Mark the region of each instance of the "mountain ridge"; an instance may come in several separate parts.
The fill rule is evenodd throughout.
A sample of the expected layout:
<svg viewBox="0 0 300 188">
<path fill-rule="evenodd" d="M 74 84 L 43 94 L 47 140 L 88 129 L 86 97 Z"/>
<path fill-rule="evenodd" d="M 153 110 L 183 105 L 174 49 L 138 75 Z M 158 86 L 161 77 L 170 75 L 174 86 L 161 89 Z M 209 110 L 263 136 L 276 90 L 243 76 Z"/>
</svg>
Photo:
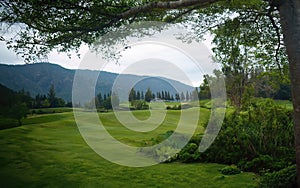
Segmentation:
<svg viewBox="0 0 300 188">
<path fill-rule="evenodd" d="M 110 72 L 84 69 L 80 70 L 74 69 L 67 69 L 59 65 L 50 63 L 33 63 L 35 64 L 15 65 L 0 64 L 0 83 L 15 91 L 19 91 L 23 89 L 30 92 L 33 97 L 38 94 L 47 94 L 47 93 L 52 83 L 55 87 L 56 95 L 68 101 L 71 101 L 72 95 L 73 80 L 76 71 L 79 71 L 86 76 L 86 83 L 89 83 L 89 79 L 99 75 L 95 88 L 96 88 L 96 93 L 109 93 L 111 90 L 114 82 L 118 75 L 122 77 L 118 87 L 128 87 L 129 82 L 138 80 L 139 81 L 134 87 L 136 90 L 145 91 L 149 88 L 155 93 L 163 90 L 169 91 L 173 94 L 180 92 L 192 91 L 194 88 L 178 81 L 162 77 L 142 76 L 130 74 L 119 74 Z M 122 96 L 124 100 L 128 96 L 126 95 Z M 123 88 L 119 88 L 120 92 Z"/>
</svg>

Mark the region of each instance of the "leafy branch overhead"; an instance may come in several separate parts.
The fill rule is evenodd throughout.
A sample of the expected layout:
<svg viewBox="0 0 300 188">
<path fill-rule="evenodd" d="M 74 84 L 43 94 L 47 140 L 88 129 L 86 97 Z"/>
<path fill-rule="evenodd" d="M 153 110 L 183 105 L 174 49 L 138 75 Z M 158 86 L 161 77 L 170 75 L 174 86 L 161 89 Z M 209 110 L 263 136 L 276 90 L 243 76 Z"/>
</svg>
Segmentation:
<svg viewBox="0 0 300 188">
<path fill-rule="evenodd" d="M 236 31 L 236 28 L 228 27 L 229 24 L 239 22 L 240 34 L 245 36 L 251 35 L 252 41 L 247 41 L 242 45 L 252 45 L 251 42 L 258 42 L 263 43 L 268 40 L 272 39 L 263 54 L 266 55 L 266 50 L 271 51 L 271 58 L 276 53 L 276 61 L 280 61 L 279 55 L 283 52 L 281 48 L 273 49 L 274 43 L 282 39 L 278 24 L 278 13 L 275 6 L 271 6 L 266 2 L 258 0 L 248 1 L 192 0 L 160 1 L 149 0 L 145 1 L 128 0 L 124 1 L 90 1 L 88 2 L 79 0 L 75 1 L 68 0 L 60 1 L 41 0 L 31 1 L 27 1 L 6 0 L 0 2 L 1 10 L 0 17 L 2 38 L 6 41 L 8 47 L 12 48 L 28 62 L 34 61 L 47 55 L 50 51 L 54 49 L 61 52 L 69 52 L 78 50 L 82 44 L 86 44 L 90 46 L 102 36 L 123 26 L 134 22 L 147 21 L 159 21 L 185 24 L 192 29 L 191 36 L 186 36 L 186 40 L 193 39 L 200 39 L 202 35 L 208 32 L 214 32 L 216 37 L 221 35 L 224 36 L 231 31 Z M 258 37 L 262 31 L 271 30 L 274 36 L 267 35 Z M 251 33 L 244 31 L 240 26 L 245 28 L 250 27 Z M 230 30 L 225 33 L 221 33 L 224 27 Z M 261 40 L 253 39 L 253 35 Z M 269 26 L 271 22 L 275 29 Z"/>
</svg>

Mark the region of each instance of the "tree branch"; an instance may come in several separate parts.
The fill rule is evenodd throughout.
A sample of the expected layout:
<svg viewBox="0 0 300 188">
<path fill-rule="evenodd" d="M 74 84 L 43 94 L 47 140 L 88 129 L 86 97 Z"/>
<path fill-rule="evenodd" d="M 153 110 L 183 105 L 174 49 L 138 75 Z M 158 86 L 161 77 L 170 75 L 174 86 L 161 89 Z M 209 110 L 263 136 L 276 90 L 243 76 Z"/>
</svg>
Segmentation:
<svg viewBox="0 0 300 188">
<path fill-rule="evenodd" d="M 220 1 L 221 0 L 178 0 L 176 1 L 165 1 L 151 2 L 141 6 L 135 7 L 132 8 L 118 15 L 117 17 L 122 18 L 122 19 L 131 17 L 141 12 L 149 12 L 153 10 L 154 9 L 174 9 L 183 8 L 187 7 L 194 6 L 204 7 L 210 4 Z"/>
<path fill-rule="evenodd" d="M 281 38 L 280 29 L 278 25 L 276 25 L 276 23 L 272 15 L 272 13 L 275 9 L 274 8 L 276 7 L 272 6 L 271 6 L 268 12 L 267 16 L 268 16 L 270 20 L 272 25 L 274 28 L 275 29 L 278 42 L 275 54 L 276 63 L 278 67 L 280 72 L 282 72 L 282 71 L 279 59 L 279 52 L 281 45 Z"/>
<path fill-rule="evenodd" d="M 175 21 L 186 14 L 190 13 L 191 12 L 196 9 L 200 8 L 200 6 L 195 6 L 182 12 L 177 15 L 167 22 L 173 23 L 171 22 L 174 22 Z"/>
</svg>

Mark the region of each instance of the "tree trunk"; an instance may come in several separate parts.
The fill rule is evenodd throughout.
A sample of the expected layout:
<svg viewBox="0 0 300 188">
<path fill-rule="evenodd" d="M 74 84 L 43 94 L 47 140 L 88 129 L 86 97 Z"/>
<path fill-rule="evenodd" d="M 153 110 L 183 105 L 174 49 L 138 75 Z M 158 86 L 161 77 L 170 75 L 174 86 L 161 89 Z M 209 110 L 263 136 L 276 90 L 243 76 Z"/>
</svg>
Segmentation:
<svg viewBox="0 0 300 188">
<path fill-rule="evenodd" d="M 297 175 L 297 183 L 300 188 L 300 0 L 284 0 L 279 7 L 280 17 L 280 21 L 282 26 L 285 44 L 288 56 L 289 61 L 290 77 L 291 80 L 292 98 L 294 110 L 293 118 L 294 122 L 295 147 L 296 151 Z"/>
</svg>

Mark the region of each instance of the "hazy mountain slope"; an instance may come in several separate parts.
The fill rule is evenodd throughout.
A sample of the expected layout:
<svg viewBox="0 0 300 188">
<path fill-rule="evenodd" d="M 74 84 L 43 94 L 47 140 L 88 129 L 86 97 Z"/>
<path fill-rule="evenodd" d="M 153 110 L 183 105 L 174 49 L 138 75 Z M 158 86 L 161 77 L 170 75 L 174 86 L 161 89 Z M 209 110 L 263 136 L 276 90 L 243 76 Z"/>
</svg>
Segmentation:
<svg viewBox="0 0 300 188">
<path fill-rule="evenodd" d="M 68 101 L 71 101 L 73 80 L 75 72 L 75 70 L 66 69 L 56 64 L 44 63 L 35 63 L 37 64 L 19 65 L 6 65 L 0 64 L 0 83 L 16 91 L 23 89 L 30 92 L 32 96 L 39 94 L 47 94 L 51 84 L 54 84 L 57 96 L 63 98 Z M 190 91 L 194 88 L 192 87 L 176 81 L 164 78 L 130 75 L 121 75 L 117 86 L 116 84 L 117 90 L 122 91 L 124 87 L 128 87 L 128 84 L 132 83 L 132 81 L 140 81 L 135 86 L 136 89 L 145 92 L 149 87 L 155 93 L 162 90 L 166 90 L 173 94 L 176 92 L 175 87 L 179 91 Z M 93 71 L 89 70 L 81 70 L 85 76 L 85 82 L 89 84 L 89 79 L 99 75 L 96 87 L 96 93 L 100 92 L 103 93 L 109 93 L 115 80 L 119 75 L 114 73 L 106 72 Z M 127 98 L 124 94 L 121 98 Z"/>
</svg>

